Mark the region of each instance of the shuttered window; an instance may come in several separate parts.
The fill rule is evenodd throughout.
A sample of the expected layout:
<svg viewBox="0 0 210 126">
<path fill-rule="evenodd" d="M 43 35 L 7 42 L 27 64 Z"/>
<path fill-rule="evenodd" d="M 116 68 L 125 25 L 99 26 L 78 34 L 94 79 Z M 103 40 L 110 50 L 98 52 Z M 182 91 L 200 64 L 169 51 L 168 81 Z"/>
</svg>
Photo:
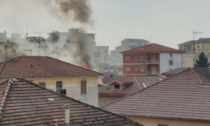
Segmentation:
<svg viewBox="0 0 210 126">
<path fill-rule="evenodd" d="M 87 93 L 86 90 L 86 85 L 87 87 L 86 82 L 86 80 L 81 80 L 81 94 L 86 94 Z"/>
<path fill-rule="evenodd" d="M 56 92 L 59 92 L 59 94 L 62 88 L 62 81 L 57 81 L 56 84 Z"/>
</svg>

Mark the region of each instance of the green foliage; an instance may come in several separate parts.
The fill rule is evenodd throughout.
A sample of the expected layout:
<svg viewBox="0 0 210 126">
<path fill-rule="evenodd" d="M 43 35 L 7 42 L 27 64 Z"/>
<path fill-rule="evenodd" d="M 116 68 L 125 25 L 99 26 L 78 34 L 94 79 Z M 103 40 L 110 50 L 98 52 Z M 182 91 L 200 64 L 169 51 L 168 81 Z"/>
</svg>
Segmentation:
<svg viewBox="0 0 210 126">
<path fill-rule="evenodd" d="M 199 56 L 198 60 L 196 60 L 196 62 L 194 66 L 197 67 L 209 67 L 210 63 L 208 61 L 208 57 L 206 57 L 204 52 L 202 52 Z"/>
</svg>

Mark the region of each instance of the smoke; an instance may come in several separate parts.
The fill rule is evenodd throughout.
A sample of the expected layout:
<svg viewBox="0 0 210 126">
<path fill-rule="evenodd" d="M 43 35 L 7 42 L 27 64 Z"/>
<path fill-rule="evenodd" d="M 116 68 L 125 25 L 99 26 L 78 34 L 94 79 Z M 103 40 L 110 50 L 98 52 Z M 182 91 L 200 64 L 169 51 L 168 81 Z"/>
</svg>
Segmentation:
<svg viewBox="0 0 210 126">
<path fill-rule="evenodd" d="M 53 17 L 63 26 L 67 27 L 73 24 L 79 25 L 78 29 L 83 29 L 83 31 L 90 27 L 93 28 L 93 24 L 92 11 L 89 0 L 29 0 L 1 0 L 2 3 L 0 7 L 11 8 L 15 9 L 12 11 L 7 13 L 8 17 L 12 15 L 10 19 L 15 21 L 20 20 L 23 18 L 31 18 L 36 26 L 38 19 L 42 16 L 40 16 L 44 10 L 48 12 L 46 16 L 41 18 L 47 18 L 49 22 L 49 17 Z M 39 42 L 35 41 L 23 41 L 22 43 L 18 43 L 19 45 L 17 50 L 20 54 L 33 55 L 48 56 L 56 58 L 81 66 L 86 62 L 89 66 L 89 68 L 94 68 L 96 62 L 94 53 L 95 49 L 94 45 L 95 41 L 94 38 L 83 32 L 77 32 L 77 29 L 72 29 L 67 32 L 52 32 L 49 37 L 46 41 L 41 41 L 41 46 L 39 49 Z M 54 40 L 51 38 L 57 33 L 58 39 Z M 36 12 L 38 13 L 38 17 L 33 14 Z M 48 21 L 44 22 L 41 22 L 46 24 L 46 28 Z M 9 23 L 11 24 L 7 26 L 13 26 L 13 23 Z M 23 15 L 23 11 L 27 16 Z M 25 50 L 32 50 L 31 52 Z"/>
</svg>

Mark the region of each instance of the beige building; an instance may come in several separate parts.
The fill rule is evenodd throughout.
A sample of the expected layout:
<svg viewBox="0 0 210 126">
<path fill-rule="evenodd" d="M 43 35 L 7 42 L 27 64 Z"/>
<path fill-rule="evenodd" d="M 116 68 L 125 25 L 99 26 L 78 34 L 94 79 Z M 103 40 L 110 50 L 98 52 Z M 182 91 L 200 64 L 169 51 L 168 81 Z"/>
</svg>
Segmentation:
<svg viewBox="0 0 210 126">
<path fill-rule="evenodd" d="M 210 86 L 209 88 L 210 79 L 205 76 L 210 74 L 210 68 L 188 68 L 159 82 L 156 83 L 144 89 L 138 91 L 125 97 L 106 105 L 101 108 L 103 109 L 124 116 L 133 120 L 137 122 L 141 122 L 142 125 L 147 126 L 210 126 L 210 96 L 209 98 L 210 92 Z"/>
<path fill-rule="evenodd" d="M 180 50 L 187 52 L 184 54 L 183 55 L 183 67 L 192 67 L 190 68 L 194 67 L 194 64 L 201 52 L 204 52 L 207 57 L 210 57 L 210 38 L 201 38 L 197 40 L 193 40 L 182 43 L 178 45 Z M 194 54 L 193 51 L 193 47 L 194 49 Z M 194 58 L 194 62 L 193 60 Z"/>
</svg>

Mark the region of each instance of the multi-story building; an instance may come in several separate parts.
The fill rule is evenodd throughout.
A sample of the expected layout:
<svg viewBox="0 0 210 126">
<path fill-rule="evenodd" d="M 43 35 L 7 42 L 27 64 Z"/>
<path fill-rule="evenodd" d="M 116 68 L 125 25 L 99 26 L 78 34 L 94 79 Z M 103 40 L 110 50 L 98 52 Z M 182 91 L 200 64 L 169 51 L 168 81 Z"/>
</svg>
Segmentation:
<svg viewBox="0 0 210 126">
<path fill-rule="evenodd" d="M 184 52 L 179 50 L 168 47 L 161 45 L 153 43 L 146 45 L 129 50 L 122 52 L 123 56 L 123 75 L 130 76 L 143 76 L 154 75 L 158 75 L 164 72 L 174 69 L 182 67 L 182 55 Z"/>
<path fill-rule="evenodd" d="M 141 46 L 148 44 L 149 42 L 143 39 L 123 39 L 125 40 L 121 41 L 121 45 L 115 48 L 115 50 L 111 51 L 110 55 L 111 61 L 112 64 L 118 66 L 122 66 L 122 59 L 123 59 L 121 54 L 120 53 L 120 52 L 131 49 Z"/>
<path fill-rule="evenodd" d="M 109 61 L 109 46 L 96 46 L 96 51 L 99 55 L 99 57 L 98 62 L 101 63 L 107 63 L 108 65 Z"/>
<path fill-rule="evenodd" d="M 189 41 L 179 44 L 178 45 L 180 50 L 187 52 L 184 54 L 183 55 L 183 67 L 194 67 L 195 62 L 198 58 L 198 57 L 202 51 L 203 52 L 204 52 L 207 57 L 210 57 L 210 38 L 201 38 L 197 40 L 193 40 Z"/>
</svg>

